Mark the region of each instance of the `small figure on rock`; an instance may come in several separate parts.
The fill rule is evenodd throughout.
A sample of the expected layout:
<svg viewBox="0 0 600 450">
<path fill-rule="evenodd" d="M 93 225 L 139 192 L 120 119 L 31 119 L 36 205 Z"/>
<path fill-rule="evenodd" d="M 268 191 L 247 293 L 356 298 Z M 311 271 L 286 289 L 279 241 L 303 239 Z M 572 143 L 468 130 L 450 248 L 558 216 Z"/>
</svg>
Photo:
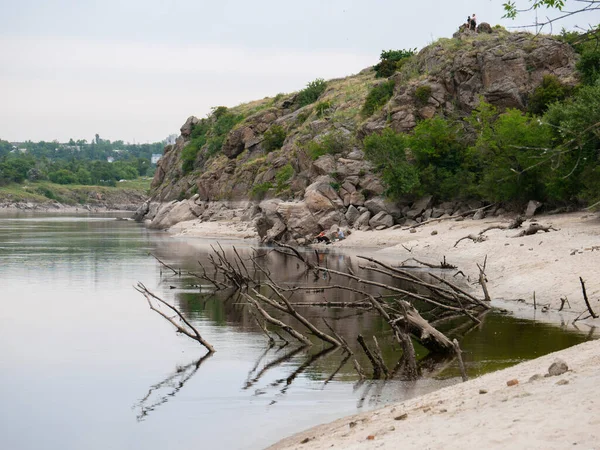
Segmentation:
<svg viewBox="0 0 600 450">
<path fill-rule="evenodd" d="M 473 14 L 470 21 L 470 29 L 474 31 L 476 30 L 477 22 L 476 15 L 474 12 Z"/>
</svg>

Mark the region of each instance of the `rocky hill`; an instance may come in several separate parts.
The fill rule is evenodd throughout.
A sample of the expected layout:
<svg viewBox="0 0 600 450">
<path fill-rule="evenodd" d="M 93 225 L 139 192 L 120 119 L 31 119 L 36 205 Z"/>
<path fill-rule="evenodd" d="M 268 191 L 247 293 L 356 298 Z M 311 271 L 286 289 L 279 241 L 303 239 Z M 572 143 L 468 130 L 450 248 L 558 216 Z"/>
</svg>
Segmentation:
<svg viewBox="0 0 600 450">
<path fill-rule="evenodd" d="M 431 197 L 393 201 L 384 198 L 385 187 L 371 163 L 365 159 L 362 147 L 364 137 L 388 127 L 398 132 L 410 132 L 419 121 L 437 116 L 467 115 L 483 100 L 499 108 L 527 108 L 529 96 L 547 74 L 554 75 L 562 84 L 571 86 L 577 83 L 575 67 L 576 55 L 570 46 L 548 36 L 536 36 L 526 33 L 512 33 L 488 26 L 485 32 L 462 32 L 449 39 L 440 39 L 413 56 L 389 79 L 376 78 L 372 67 L 352 76 L 328 81 L 316 100 L 306 105 L 305 92 L 268 98 L 229 109 L 217 107 L 207 119 L 188 117 L 175 144 L 166 147 L 152 184 L 154 196 L 136 213 L 139 219 L 146 218 L 154 228 L 167 228 L 178 222 L 199 217 L 204 220 L 232 219 L 253 220 L 261 236 L 304 243 L 322 230 L 337 226 L 363 228 L 384 227 L 464 211 L 473 206 L 454 202 L 435 204 Z M 370 91 L 390 89 L 382 104 L 370 109 L 364 106 Z"/>
</svg>

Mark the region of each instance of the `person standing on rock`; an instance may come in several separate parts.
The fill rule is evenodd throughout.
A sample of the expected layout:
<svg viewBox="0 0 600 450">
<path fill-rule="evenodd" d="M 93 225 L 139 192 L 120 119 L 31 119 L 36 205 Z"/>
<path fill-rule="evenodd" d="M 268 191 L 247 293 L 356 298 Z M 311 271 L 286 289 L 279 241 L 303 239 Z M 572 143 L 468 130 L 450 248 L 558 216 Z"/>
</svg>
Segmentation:
<svg viewBox="0 0 600 450">
<path fill-rule="evenodd" d="M 468 15 L 466 25 L 466 29 L 469 30 L 471 26 L 471 17 L 469 16 Z"/>
<path fill-rule="evenodd" d="M 476 27 L 477 21 L 475 13 L 474 12 L 470 21 L 470 26 L 471 30 L 476 30 Z"/>
</svg>

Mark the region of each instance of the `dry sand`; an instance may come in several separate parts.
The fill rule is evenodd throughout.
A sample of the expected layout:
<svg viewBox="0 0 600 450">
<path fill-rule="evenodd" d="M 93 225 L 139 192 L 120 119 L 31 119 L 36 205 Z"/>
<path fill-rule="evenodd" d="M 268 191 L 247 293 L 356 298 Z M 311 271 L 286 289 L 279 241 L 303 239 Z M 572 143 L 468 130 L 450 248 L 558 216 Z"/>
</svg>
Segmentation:
<svg viewBox="0 0 600 450">
<path fill-rule="evenodd" d="M 373 411 L 341 419 L 332 423 L 316 427 L 281 441 L 269 449 L 275 450 L 290 449 L 400 449 L 561 449 L 569 448 L 600 449 L 600 401 L 596 395 L 600 380 L 600 341 L 591 341 L 571 348 L 530 361 L 419 397 Z M 557 355 L 569 364 L 570 371 L 562 375 L 528 381 L 535 374 L 545 374 Z M 507 386 L 507 381 L 517 379 L 519 385 Z"/>
<path fill-rule="evenodd" d="M 275 444 L 272 449 L 379 448 L 433 449 L 472 448 L 521 448 L 534 449 L 571 448 L 600 449 L 600 403 L 595 393 L 600 385 L 600 341 L 592 341 L 499 371 L 410 400 L 313 428 Z M 580 313 L 587 311 L 578 277 L 584 278 L 593 310 L 600 314 L 600 218 L 596 213 L 579 213 L 535 217 L 539 224 L 552 226 L 558 230 L 524 237 L 514 237 L 520 230 L 492 230 L 486 233 L 488 240 L 476 243 L 468 239 L 455 244 L 461 238 L 495 224 L 508 225 L 510 218 L 436 222 L 416 228 L 414 233 L 402 228 L 363 232 L 355 231 L 346 239 L 327 247 L 342 247 L 355 252 L 398 264 L 412 257 L 431 263 L 438 263 L 444 258 L 463 272 L 473 292 L 481 294 L 481 288 L 476 282 L 479 272 L 476 263 L 482 264 L 487 255 L 488 286 L 495 305 L 507 308 L 519 315 L 571 326 Z M 255 236 L 247 224 L 215 222 L 204 223 L 187 222 L 171 230 L 181 236 L 250 238 Z M 557 355 L 566 361 L 571 370 L 560 376 L 528 381 L 534 374 L 544 374 Z M 600 326 L 600 319 L 586 319 L 575 324 L 585 331 Z M 566 296 L 571 306 L 561 312 L 557 311 Z M 517 378 L 519 385 L 508 387 L 507 381 Z M 533 310 L 534 291 L 538 308 Z"/>
</svg>

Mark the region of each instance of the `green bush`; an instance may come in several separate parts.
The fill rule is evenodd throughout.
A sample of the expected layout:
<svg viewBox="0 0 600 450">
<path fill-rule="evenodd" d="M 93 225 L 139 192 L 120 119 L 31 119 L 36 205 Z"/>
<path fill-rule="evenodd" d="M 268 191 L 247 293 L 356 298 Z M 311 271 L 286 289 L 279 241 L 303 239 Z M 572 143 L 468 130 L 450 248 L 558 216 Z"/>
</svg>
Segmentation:
<svg viewBox="0 0 600 450">
<path fill-rule="evenodd" d="M 269 189 L 273 187 L 272 183 L 268 182 L 264 182 L 266 183 L 261 183 L 253 186 L 250 191 L 250 195 L 252 199 L 258 200 L 262 200 L 265 196 Z"/>
<path fill-rule="evenodd" d="M 323 93 L 326 90 L 327 84 L 322 78 L 318 78 L 308 83 L 306 88 L 302 90 L 298 93 L 297 100 L 300 107 L 302 107 L 314 103 Z"/>
<path fill-rule="evenodd" d="M 595 47 L 592 49 L 587 49 L 583 51 L 579 60 L 576 66 L 581 76 L 581 78 L 584 84 L 592 85 L 598 78 L 600 74 L 600 49 Z"/>
<path fill-rule="evenodd" d="M 292 178 L 294 174 L 294 169 L 289 163 L 284 166 L 280 168 L 275 177 L 276 183 L 276 188 L 277 192 L 283 191 L 287 187 L 288 181 Z"/>
<path fill-rule="evenodd" d="M 322 136 L 317 140 L 313 140 L 308 143 L 306 148 L 309 155 L 314 161 L 325 154 L 337 154 L 342 152 L 352 145 L 352 140 L 350 136 L 340 131 L 333 131 Z"/>
<path fill-rule="evenodd" d="M 395 84 L 394 80 L 389 80 L 373 87 L 368 94 L 365 100 L 365 102 L 361 110 L 361 115 L 364 117 L 369 117 L 376 111 L 388 102 L 393 95 Z"/>
<path fill-rule="evenodd" d="M 419 184 L 419 178 L 416 168 L 407 162 L 406 155 L 409 143 L 409 136 L 405 134 L 399 134 L 390 129 L 386 129 L 380 134 L 373 134 L 366 137 L 363 142 L 364 146 L 365 156 L 374 163 L 378 171 L 381 173 L 382 179 L 387 188 L 387 194 L 393 197 L 399 197 L 405 194 L 415 191 Z M 362 194 L 367 198 L 366 192 Z"/>
<path fill-rule="evenodd" d="M 263 137 L 262 148 L 268 153 L 272 151 L 277 150 L 281 148 L 287 136 L 285 129 L 279 125 L 273 125 L 264 133 Z"/>
<path fill-rule="evenodd" d="M 324 102 L 320 102 L 315 105 L 315 112 L 317 117 L 319 118 L 323 118 L 326 114 L 330 112 L 331 108 L 332 105 L 330 101 L 322 101 Z"/>
<path fill-rule="evenodd" d="M 59 169 L 59 170 L 51 172 L 48 175 L 49 179 L 54 183 L 61 184 L 74 184 L 77 182 L 77 178 L 75 174 L 70 171 L 66 169 Z"/>
<path fill-rule="evenodd" d="M 415 91 L 415 97 L 417 104 L 422 105 L 426 105 L 429 100 L 432 94 L 432 88 L 428 85 L 422 85 L 418 87 L 417 87 Z"/>
<path fill-rule="evenodd" d="M 532 93 L 528 100 L 528 109 L 531 114 L 541 115 L 546 111 L 551 103 L 564 100 L 570 93 L 570 88 L 562 84 L 556 76 L 552 75 L 545 75 L 540 85 Z"/>
<path fill-rule="evenodd" d="M 380 61 L 374 68 L 377 78 L 387 78 L 394 74 L 408 58 L 412 57 L 416 52 L 416 47 L 415 49 L 401 50 L 394 50 L 382 51 L 380 57 Z"/>
</svg>

